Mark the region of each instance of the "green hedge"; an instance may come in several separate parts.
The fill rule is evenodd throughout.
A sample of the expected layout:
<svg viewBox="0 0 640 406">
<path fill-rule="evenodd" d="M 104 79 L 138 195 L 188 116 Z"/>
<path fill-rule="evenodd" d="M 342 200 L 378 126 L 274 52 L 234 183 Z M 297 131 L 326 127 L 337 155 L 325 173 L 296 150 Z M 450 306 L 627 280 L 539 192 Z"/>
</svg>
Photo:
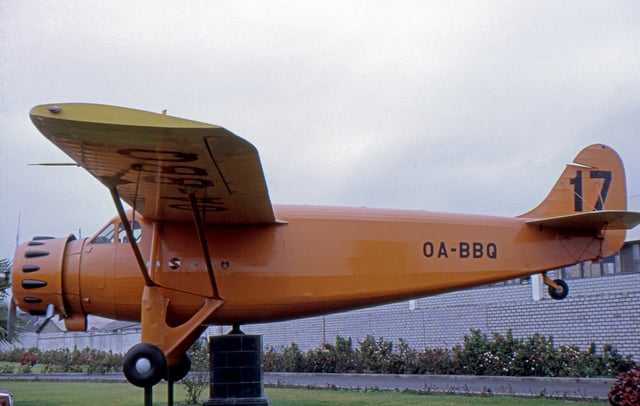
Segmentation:
<svg viewBox="0 0 640 406">
<path fill-rule="evenodd" d="M 122 354 L 103 351 L 87 348 L 80 350 L 76 346 L 72 350 L 68 349 L 63 349 L 42 351 L 36 348 L 26 349 L 16 349 L 0 352 L 0 361 L 4 361 L 12 363 L 20 363 L 19 367 L 15 368 L 11 365 L 6 365 L 0 369 L 0 373 L 10 373 L 14 372 L 27 373 L 31 372 L 31 368 L 37 365 L 40 366 L 39 370 L 44 373 L 67 372 L 101 373 L 112 372 L 118 372 L 122 370 L 122 362 L 123 358 Z"/>
<path fill-rule="evenodd" d="M 586 351 L 574 346 L 554 345 L 553 338 L 537 334 L 525 339 L 514 338 L 510 330 L 504 336 L 494 333 L 489 337 L 478 330 L 472 330 L 464 338 L 463 344 L 454 346 L 450 349 L 430 348 L 418 351 L 410 347 L 401 338 L 395 347 L 392 341 L 367 336 L 355 345 L 350 338 L 337 337 L 334 344 L 324 344 L 317 348 L 303 353 L 295 343 L 279 350 L 269 346 L 264 352 L 264 371 L 269 372 L 377 373 L 396 374 L 436 374 L 569 377 L 613 377 L 638 367 L 630 356 L 623 356 L 609 345 L 603 345 L 599 352 L 592 343 Z M 0 361 L 8 362 L 0 368 L 0 373 L 29 372 L 35 364 L 41 372 L 71 372 L 100 373 L 121 371 L 123 358 L 121 354 L 86 348 L 81 350 L 75 347 L 71 350 L 65 349 L 41 351 L 36 348 L 11 350 L 0 352 Z M 199 341 L 191 349 L 194 371 L 207 371 L 208 346 Z"/>
<path fill-rule="evenodd" d="M 268 372 L 378 373 L 399 374 L 442 374 L 567 377 L 614 377 L 635 367 L 635 363 L 630 356 L 623 357 L 611 345 L 604 345 L 599 353 L 593 343 L 583 352 L 576 346 L 554 345 L 552 337 L 547 337 L 537 334 L 525 339 L 514 338 L 510 330 L 504 336 L 494 333 L 490 338 L 478 330 L 471 330 L 470 334 L 465 336 L 463 344 L 450 349 L 430 348 L 418 351 L 410 347 L 400 339 L 396 349 L 391 341 L 368 336 L 354 348 L 352 340 L 338 336 L 334 345 L 325 344 L 304 354 L 295 343 L 279 351 L 270 346 L 264 353 L 264 370 Z"/>
</svg>

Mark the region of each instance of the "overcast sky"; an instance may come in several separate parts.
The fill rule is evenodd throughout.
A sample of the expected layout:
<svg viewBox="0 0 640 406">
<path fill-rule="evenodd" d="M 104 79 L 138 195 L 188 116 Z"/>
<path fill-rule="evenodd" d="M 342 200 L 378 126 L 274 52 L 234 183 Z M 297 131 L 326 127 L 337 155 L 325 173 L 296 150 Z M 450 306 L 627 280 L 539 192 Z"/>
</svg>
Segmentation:
<svg viewBox="0 0 640 406">
<path fill-rule="evenodd" d="M 27 166 L 39 162 L 69 162 L 65 155 L 38 133 L 27 116 L 32 105 L 54 102 L 95 102 L 143 109 L 221 125 L 253 143 L 260 151 L 272 202 L 379 207 L 490 214 L 514 216 L 533 207 L 543 198 L 564 167 L 584 146 L 601 141 L 615 148 L 626 162 L 629 196 L 640 196 L 640 3 L 634 1 L 503 1 L 376 2 L 372 1 L 263 2 L 221 1 L 0 1 L 0 258 L 13 257 L 19 215 L 21 241 L 36 235 L 94 234 L 115 213 L 107 189 L 80 168 Z M 640 197 L 630 197 L 631 208 L 640 209 Z"/>
</svg>

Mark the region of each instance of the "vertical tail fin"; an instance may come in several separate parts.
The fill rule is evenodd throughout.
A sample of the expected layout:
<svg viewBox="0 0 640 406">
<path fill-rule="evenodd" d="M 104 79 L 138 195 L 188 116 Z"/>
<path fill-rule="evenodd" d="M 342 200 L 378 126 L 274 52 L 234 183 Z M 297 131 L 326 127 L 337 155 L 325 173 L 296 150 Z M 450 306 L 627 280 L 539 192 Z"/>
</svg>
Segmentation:
<svg viewBox="0 0 640 406">
<path fill-rule="evenodd" d="M 622 161 L 614 150 L 604 145 L 599 144 L 587 147 L 578 154 L 572 163 L 568 165 L 546 198 L 534 209 L 520 216 L 527 219 L 526 224 L 541 229 L 555 229 L 564 238 L 583 237 L 590 235 L 593 241 L 600 241 L 591 247 L 581 247 L 574 253 L 576 261 L 608 257 L 619 251 L 625 240 L 626 230 L 640 224 L 640 213 L 626 211 L 626 182 Z M 572 249 L 568 244 L 565 249 Z"/>
<path fill-rule="evenodd" d="M 627 203 L 626 184 L 624 169 L 620 156 L 611 148 L 601 144 L 594 144 L 583 149 L 566 168 L 546 198 L 536 208 L 518 217 L 538 219 L 556 217 L 589 212 L 607 210 L 625 211 Z"/>
</svg>

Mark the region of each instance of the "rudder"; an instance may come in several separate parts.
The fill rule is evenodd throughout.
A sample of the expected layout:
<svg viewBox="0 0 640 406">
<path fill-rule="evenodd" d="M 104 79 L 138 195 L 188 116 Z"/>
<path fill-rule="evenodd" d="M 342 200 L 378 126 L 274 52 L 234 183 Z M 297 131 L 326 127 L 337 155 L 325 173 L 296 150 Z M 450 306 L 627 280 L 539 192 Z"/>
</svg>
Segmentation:
<svg viewBox="0 0 640 406">
<path fill-rule="evenodd" d="M 622 161 L 618 154 L 611 148 L 602 144 L 594 144 L 583 149 L 565 169 L 545 199 L 536 207 L 532 210 L 519 216 L 523 218 L 548 218 L 595 211 L 608 210 L 626 210 L 627 203 L 625 174 Z"/>
</svg>

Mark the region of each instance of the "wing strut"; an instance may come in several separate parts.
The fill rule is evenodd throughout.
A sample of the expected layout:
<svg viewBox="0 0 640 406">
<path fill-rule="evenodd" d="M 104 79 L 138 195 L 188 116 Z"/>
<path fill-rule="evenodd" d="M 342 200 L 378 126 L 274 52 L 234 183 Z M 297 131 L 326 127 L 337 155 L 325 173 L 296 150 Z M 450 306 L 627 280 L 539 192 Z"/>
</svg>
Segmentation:
<svg viewBox="0 0 640 406">
<path fill-rule="evenodd" d="M 135 238 L 128 218 L 127 217 L 118 192 L 115 185 L 110 187 L 109 187 L 112 197 L 122 224 L 139 267 L 145 282 L 145 285 L 151 287 L 156 286 L 155 282 L 151 279 L 150 275 L 140 251 L 139 247 Z"/>
<path fill-rule="evenodd" d="M 188 195 L 192 210 L 194 223 L 196 227 L 196 230 L 202 249 L 213 294 L 212 298 L 217 300 L 222 299 L 220 296 L 215 278 L 214 271 L 204 230 L 204 225 L 198 209 L 197 198 L 196 200 L 195 192 L 189 192 Z"/>
</svg>

